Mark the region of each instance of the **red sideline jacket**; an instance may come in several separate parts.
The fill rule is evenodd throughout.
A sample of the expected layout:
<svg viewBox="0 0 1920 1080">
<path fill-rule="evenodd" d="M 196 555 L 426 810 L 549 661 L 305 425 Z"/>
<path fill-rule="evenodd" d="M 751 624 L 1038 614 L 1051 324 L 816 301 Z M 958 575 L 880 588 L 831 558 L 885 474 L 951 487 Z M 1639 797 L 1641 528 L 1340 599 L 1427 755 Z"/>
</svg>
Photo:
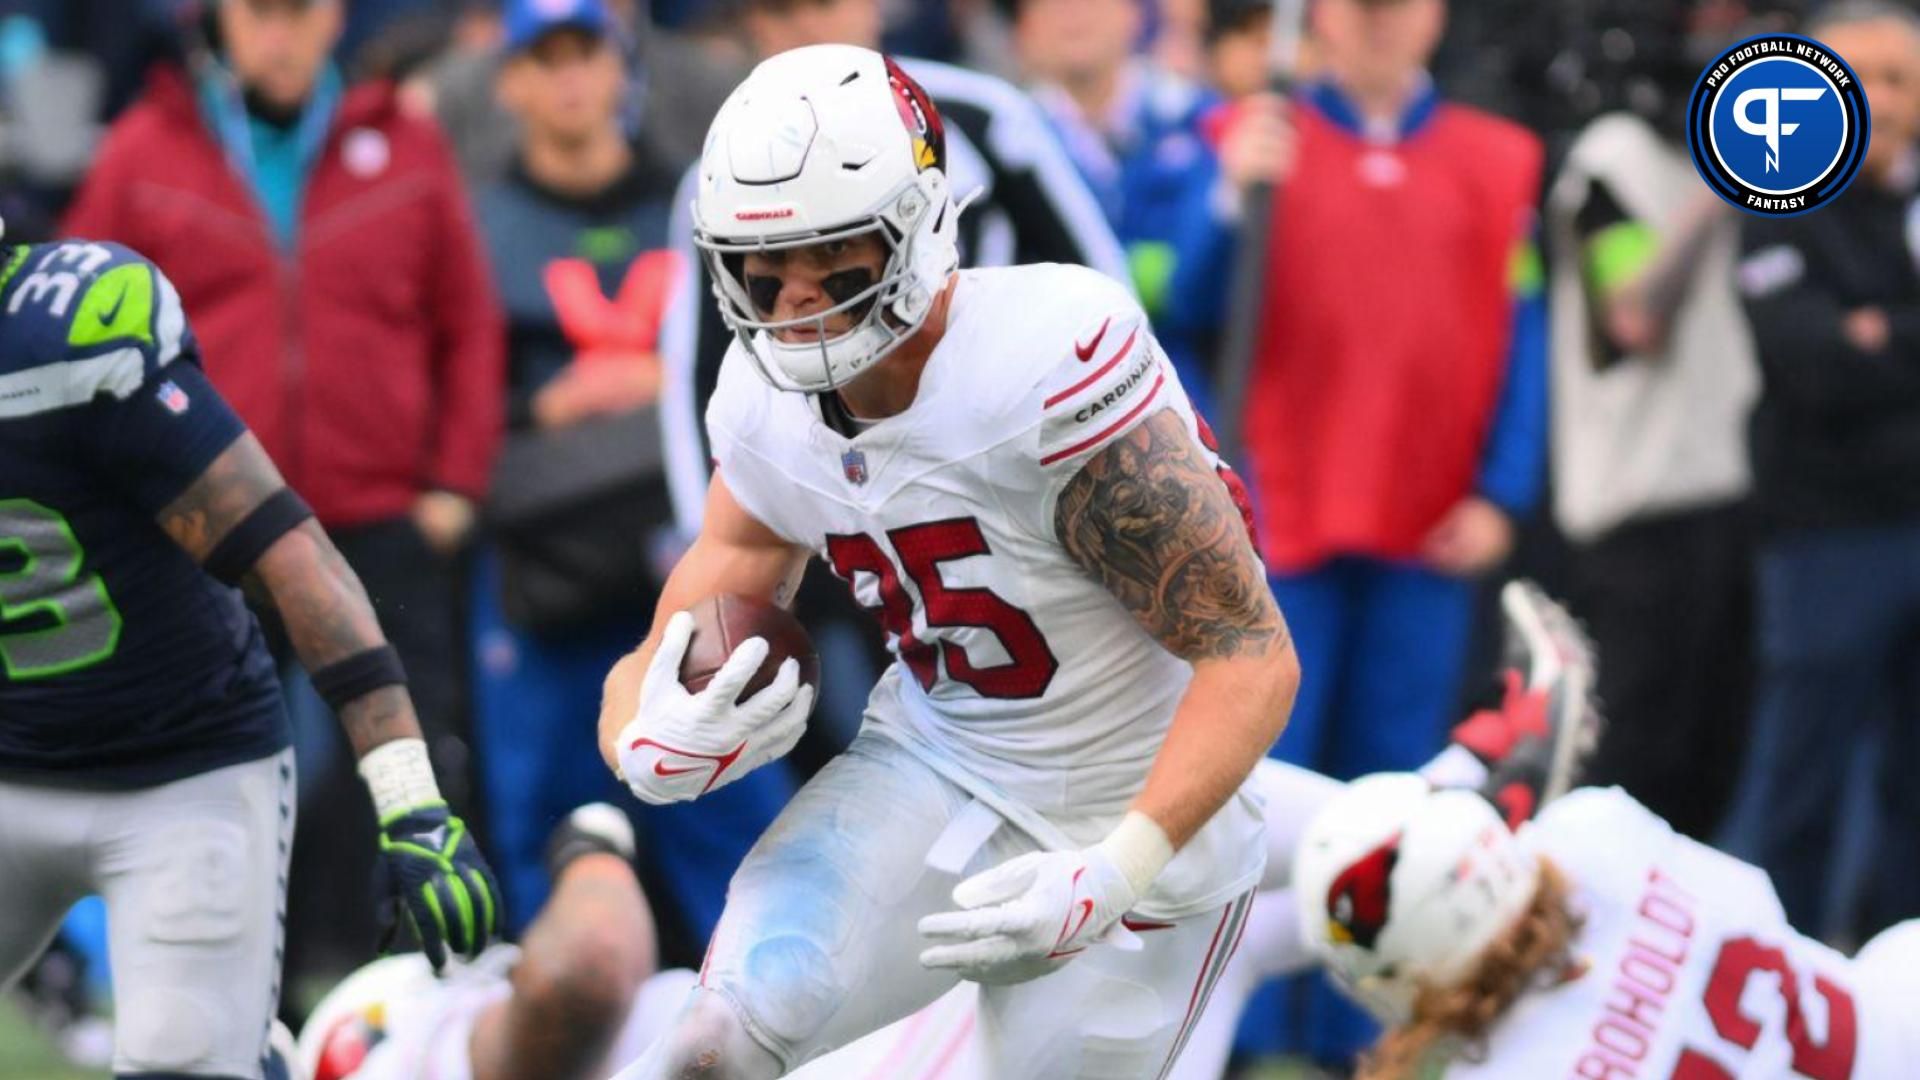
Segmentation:
<svg viewBox="0 0 1920 1080">
<path fill-rule="evenodd" d="M 1300 149 L 1274 218 L 1261 341 L 1249 385 L 1245 439 L 1260 510 L 1263 555 L 1274 572 L 1303 572 L 1341 554 L 1404 560 L 1418 555 L 1423 537 L 1456 501 L 1472 492 L 1505 382 L 1513 325 L 1512 259 L 1529 229 L 1541 180 L 1543 149 L 1532 135 L 1503 119 L 1428 98 L 1412 109 L 1397 142 L 1375 143 L 1331 117 L 1319 101 L 1295 110 Z"/>
<path fill-rule="evenodd" d="M 123 242 L 155 261 L 177 286 L 213 381 L 261 440 L 290 483 L 328 526 L 361 524 L 404 514 L 419 493 L 436 488 L 481 497 L 503 420 L 505 331 L 454 159 L 433 125 L 400 112 L 390 85 L 373 83 L 347 91 L 308 180 L 299 214 L 296 255 L 278 248 L 263 209 L 205 125 L 188 82 L 176 69 L 158 69 L 144 98 L 115 123 L 63 225 L 66 233 Z"/>
</svg>

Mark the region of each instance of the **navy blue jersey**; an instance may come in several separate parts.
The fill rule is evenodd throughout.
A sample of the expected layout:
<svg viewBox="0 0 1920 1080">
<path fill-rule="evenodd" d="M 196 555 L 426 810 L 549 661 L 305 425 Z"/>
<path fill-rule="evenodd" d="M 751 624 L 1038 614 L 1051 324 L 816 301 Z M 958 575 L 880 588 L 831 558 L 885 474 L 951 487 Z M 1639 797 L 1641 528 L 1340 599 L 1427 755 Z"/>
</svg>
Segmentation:
<svg viewBox="0 0 1920 1080">
<path fill-rule="evenodd" d="M 155 517 L 246 430 L 205 378 L 176 291 L 157 268 L 119 245 L 76 242 L 11 248 L 0 274 L 0 774 L 62 784 L 119 787 L 147 786 L 270 754 L 288 745 L 289 734 L 274 672 L 259 626 L 237 591 L 211 578 L 159 527 Z"/>
</svg>

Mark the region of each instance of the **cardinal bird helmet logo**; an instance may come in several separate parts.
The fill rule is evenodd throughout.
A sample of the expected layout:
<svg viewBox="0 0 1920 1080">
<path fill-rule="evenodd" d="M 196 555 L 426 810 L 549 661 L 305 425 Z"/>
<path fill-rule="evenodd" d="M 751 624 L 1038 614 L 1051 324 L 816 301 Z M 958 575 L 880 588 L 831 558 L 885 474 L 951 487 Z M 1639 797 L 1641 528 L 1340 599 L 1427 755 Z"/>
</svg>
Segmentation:
<svg viewBox="0 0 1920 1080">
<path fill-rule="evenodd" d="M 1391 908 L 1391 876 L 1398 859 L 1402 833 L 1396 832 L 1380 845 L 1366 853 L 1335 877 L 1328 890 L 1326 904 L 1329 920 L 1329 935 L 1333 941 L 1373 949 L 1385 925 Z"/>
</svg>

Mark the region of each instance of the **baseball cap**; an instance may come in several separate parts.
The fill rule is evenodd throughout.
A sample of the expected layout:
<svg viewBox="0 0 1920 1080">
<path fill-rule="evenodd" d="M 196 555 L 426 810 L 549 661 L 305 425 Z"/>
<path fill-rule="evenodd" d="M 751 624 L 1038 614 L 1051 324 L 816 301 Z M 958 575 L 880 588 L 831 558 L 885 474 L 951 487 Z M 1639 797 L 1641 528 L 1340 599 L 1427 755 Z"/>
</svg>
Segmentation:
<svg viewBox="0 0 1920 1080">
<path fill-rule="evenodd" d="M 505 48 L 509 52 L 525 51 L 547 34 L 558 29 L 576 29 L 597 37 L 612 36 L 614 23 L 602 0 L 506 0 L 504 11 Z"/>
</svg>

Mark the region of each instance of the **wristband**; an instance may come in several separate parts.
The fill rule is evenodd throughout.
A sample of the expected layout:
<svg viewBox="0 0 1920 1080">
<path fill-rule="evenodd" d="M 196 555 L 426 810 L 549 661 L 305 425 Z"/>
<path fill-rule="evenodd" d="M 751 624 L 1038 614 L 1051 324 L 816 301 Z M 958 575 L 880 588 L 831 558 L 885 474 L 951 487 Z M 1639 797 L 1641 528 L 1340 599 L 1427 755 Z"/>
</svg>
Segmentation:
<svg viewBox="0 0 1920 1080">
<path fill-rule="evenodd" d="M 310 679 L 316 691 L 335 713 L 341 712 L 350 703 L 375 690 L 394 685 L 404 686 L 407 680 L 404 668 L 396 650 L 390 644 L 382 644 L 361 651 L 310 673 Z"/>
<path fill-rule="evenodd" d="M 376 747 L 360 758 L 357 769 L 369 788 L 378 820 L 383 826 L 392 819 L 423 806 L 445 803 L 435 780 L 424 739 L 417 737 L 393 740 Z"/>
<path fill-rule="evenodd" d="M 1120 871 L 1132 888 L 1136 899 L 1144 895 L 1154 880 L 1174 855 L 1174 850 L 1163 828 L 1149 816 L 1139 811 L 1129 811 L 1117 827 L 1097 845 Z"/>
</svg>

